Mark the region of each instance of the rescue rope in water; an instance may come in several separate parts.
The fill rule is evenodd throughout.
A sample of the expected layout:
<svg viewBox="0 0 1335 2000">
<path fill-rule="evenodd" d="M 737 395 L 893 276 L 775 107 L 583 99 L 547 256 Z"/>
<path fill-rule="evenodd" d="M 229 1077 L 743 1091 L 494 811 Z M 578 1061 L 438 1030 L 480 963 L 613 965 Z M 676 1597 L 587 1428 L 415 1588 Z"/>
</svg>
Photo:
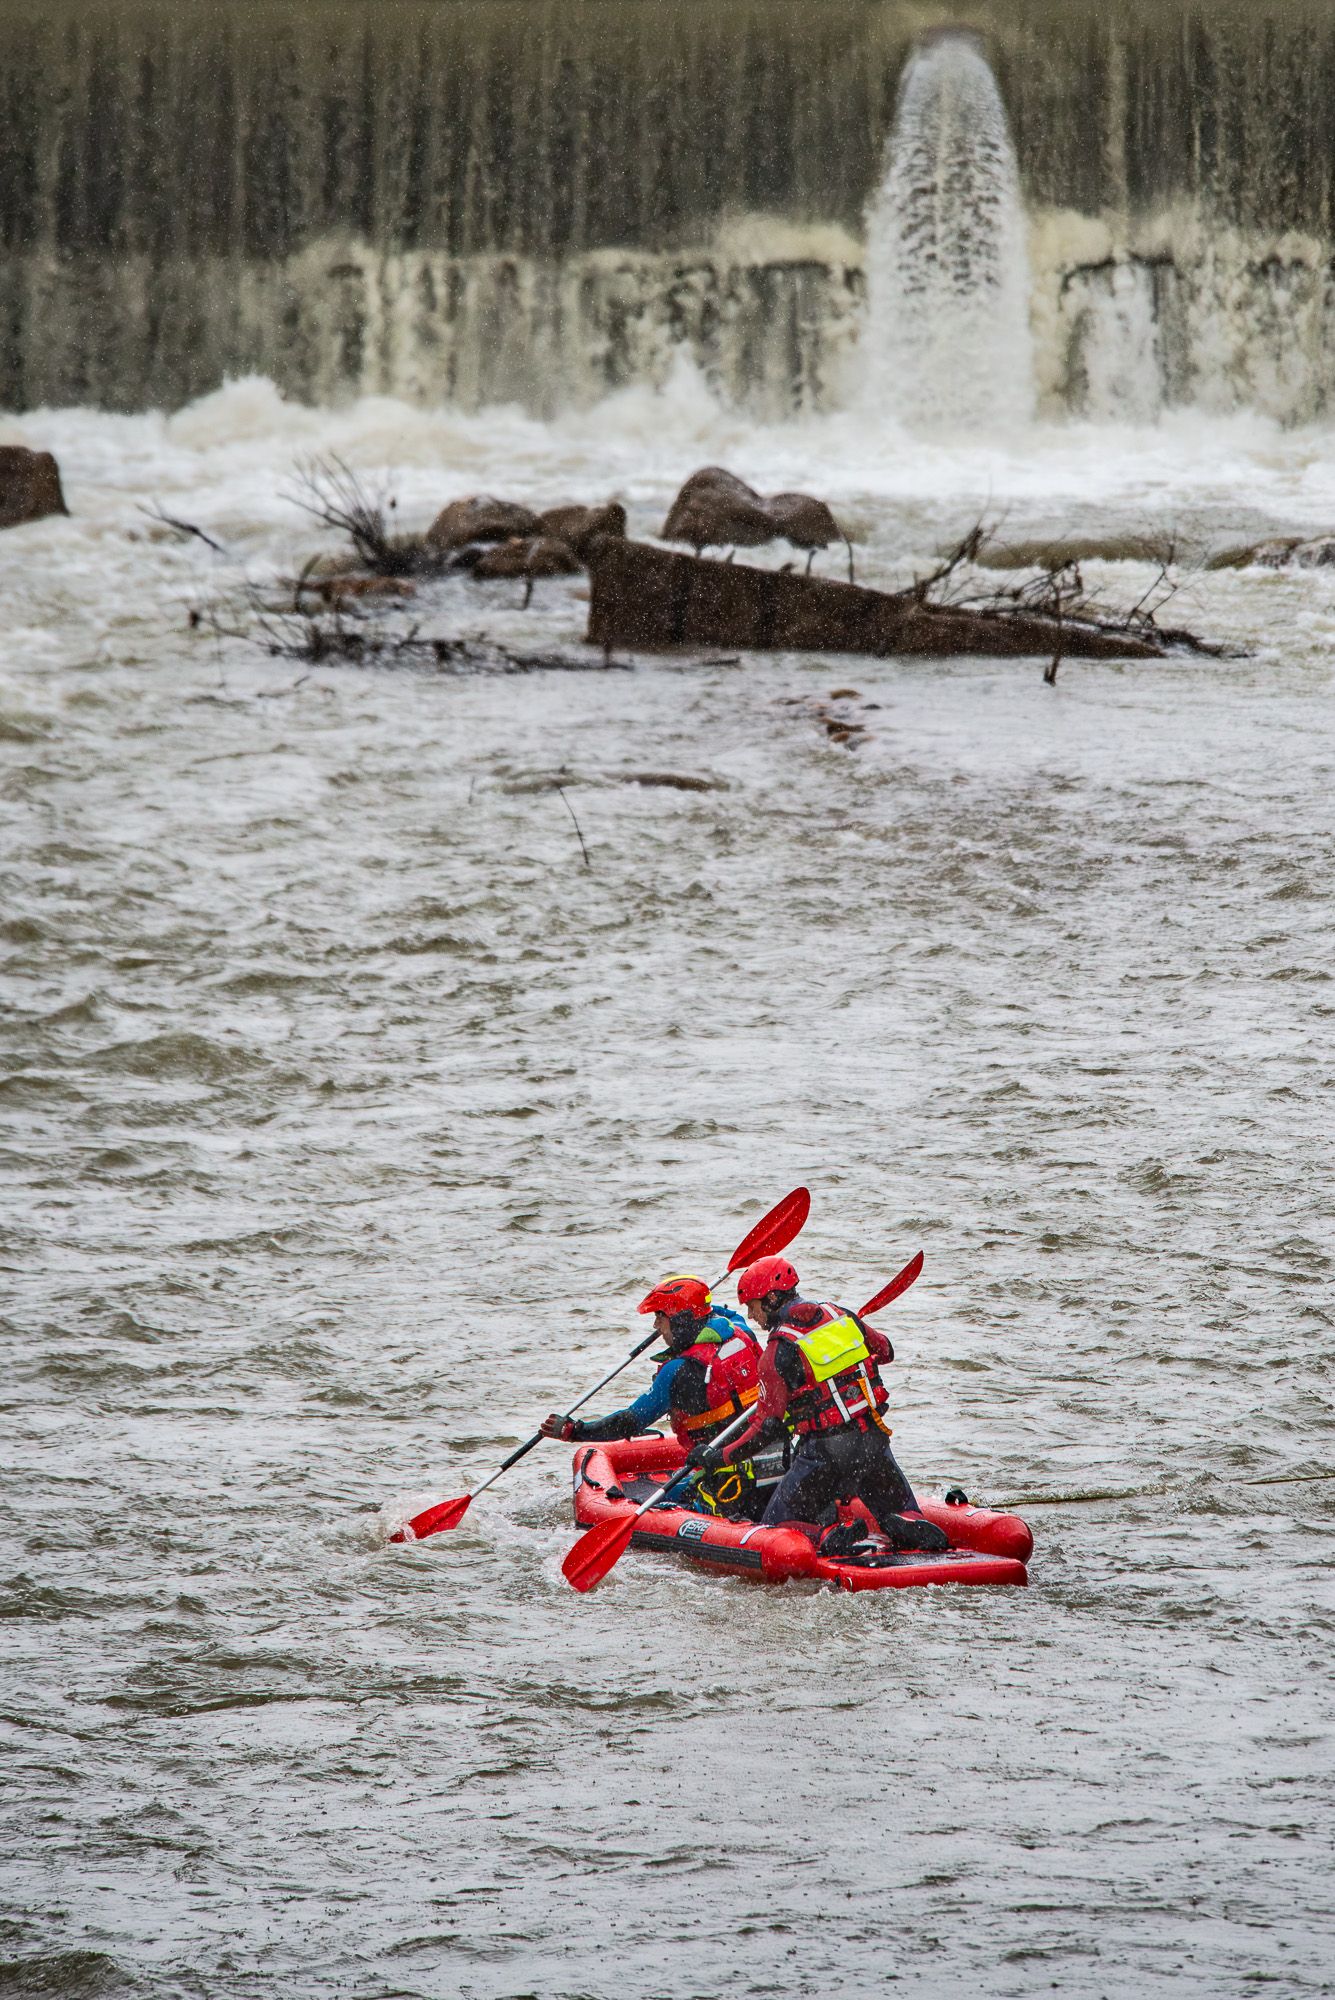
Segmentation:
<svg viewBox="0 0 1335 2000">
<path fill-rule="evenodd" d="M 998 1511 L 1009 1512 L 1041 1506 L 1067 1506 L 1139 1500 L 1186 1490 L 1186 1481 L 1164 1481 L 1157 1485 L 1123 1489 L 1100 1489 L 1092 1492 L 1023 1495 L 1013 1500 L 998 1504 Z M 1230 1484 L 1238 1486 L 1264 1486 L 1324 1482 L 1335 1478 L 1335 1470 L 1310 1473 L 1295 1473 L 1264 1475 L 1231 1480 Z"/>
</svg>

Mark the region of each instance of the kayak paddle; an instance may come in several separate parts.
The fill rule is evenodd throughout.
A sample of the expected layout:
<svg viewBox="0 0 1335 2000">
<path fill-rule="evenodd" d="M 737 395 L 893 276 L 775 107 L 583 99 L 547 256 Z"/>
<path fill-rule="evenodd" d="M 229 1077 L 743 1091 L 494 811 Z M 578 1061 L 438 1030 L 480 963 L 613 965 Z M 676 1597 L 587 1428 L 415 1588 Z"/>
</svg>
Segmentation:
<svg viewBox="0 0 1335 2000">
<path fill-rule="evenodd" d="M 643 1514 L 658 1504 L 684 1479 L 680 1472 L 654 1492 L 627 1517 L 596 1524 L 581 1536 L 562 1562 L 562 1573 L 574 1589 L 586 1593 L 608 1573 L 631 1543 L 636 1524 Z M 918 1252 L 903 1269 L 861 1309 L 861 1318 L 869 1315 L 905 1292 L 918 1278 L 924 1263 L 923 1252 Z M 750 1412 L 745 1412 L 716 1438 L 712 1444 L 723 1444 L 750 1420 Z"/>
<path fill-rule="evenodd" d="M 722 1284 L 729 1274 L 765 1255 L 776 1254 L 796 1238 L 808 1217 L 811 1196 L 805 1187 L 797 1187 L 784 1197 L 747 1235 L 734 1252 L 726 1268 L 711 1290 Z M 472 1501 L 543 1440 L 540 1430 L 518 1447 L 487 1480 L 472 1492 L 438 1503 L 418 1514 L 389 1537 L 391 1542 L 416 1541 L 459 1526 Z M 652 1331 L 615 1367 L 564 1413 L 570 1418 L 651 1345 L 658 1336 Z"/>
<path fill-rule="evenodd" d="M 636 1525 L 643 1514 L 660 1503 L 676 1486 L 700 1476 L 698 1472 L 678 1473 L 657 1489 L 628 1516 L 596 1524 L 582 1535 L 569 1551 L 562 1564 L 562 1573 L 573 1588 L 582 1593 L 588 1591 L 604 1577 L 630 1545 Z M 750 1421 L 750 1411 L 745 1411 L 713 1442 L 722 1443 Z"/>
<path fill-rule="evenodd" d="M 397 1543 L 420 1540 L 434 1534 L 455 1528 L 463 1518 L 473 1500 L 499 1480 L 505 1472 L 539 1443 L 543 1434 L 539 1431 L 513 1452 L 490 1477 L 472 1492 L 436 1504 L 420 1513 L 394 1532 L 389 1539 Z M 653 1342 L 655 1335 L 651 1333 L 565 1414 L 571 1415 L 600 1391 Z"/>
<path fill-rule="evenodd" d="M 924 1255 L 920 1250 L 884 1289 L 876 1294 L 861 1310 L 860 1317 L 867 1317 L 898 1297 L 912 1285 L 921 1273 L 924 1263 Z"/>
</svg>

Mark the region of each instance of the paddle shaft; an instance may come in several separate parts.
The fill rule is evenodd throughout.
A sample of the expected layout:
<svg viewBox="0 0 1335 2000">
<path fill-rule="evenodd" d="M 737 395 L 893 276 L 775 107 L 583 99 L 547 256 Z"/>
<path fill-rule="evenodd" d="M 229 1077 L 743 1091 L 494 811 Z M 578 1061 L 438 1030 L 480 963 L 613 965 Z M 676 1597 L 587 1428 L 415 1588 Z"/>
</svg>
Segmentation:
<svg viewBox="0 0 1335 2000">
<path fill-rule="evenodd" d="M 650 1494 L 630 1515 L 617 1522 L 598 1522 L 578 1540 L 561 1565 L 564 1576 L 577 1591 L 588 1591 L 612 1569 L 632 1543 L 636 1523 L 650 1509 L 660 1504 L 691 1474 L 679 1472 Z M 901 1295 L 915 1281 L 923 1266 L 923 1257 L 920 1251 L 891 1282 L 873 1297 L 863 1309 L 865 1314 Z M 711 1448 L 727 1443 L 750 1423 L 755 1412 L 749 1409 L 742 1412 L 711 1441 Z"/>
<path fill-rule="evenodd" d="M 699 1474 L 693 1470 L 679 1472 L 655 1490 L 628 1516 L 596 1523 L 584 1533 L 567 1555 L 562 1565 L 562 1573 L 575 1590 L 584 1592 L 600 1581 L 620 1559 L 632 1542 L 636 1523 L 651 1508 L 660 1504 L 683 1480 L 698 1478 Z M 730 1438 L 748 1418 L 744 1411 L 721 1435 Z"/>
<path fill-rule="evenodd" d="M 572 1405 L 564 1414 L 569 1419 L 613 1380 L 654 1342 L 656 1335 L 653 1331 L 634 1347 L 624 1359 Z M 496 1482 L 499 1478 L 538 1444 L 543 1441 L 544 1433 L 540 1431 L 535 1433 L 514 1451 L 487 1480 L 472 1491 L 474 1499 Z M 713 1283 L 711 1290 L 722 1284 L 730 1272 L 726 1271 Z"/>
<path fill-rule="evenodd" d="M 688 1475 L 684 1469 L 676 1474 L 637 1507 L 631 1521 L 637 1520 L 684 1480 Z M 749 1420 L 750 1410 L 743 1412 L 711 1442 L 711 1446 L 723 1443 L 740 1431 Z"/>
<path fill-rule="evenodd" d="M 646 1338 L 636 1345 L 624 1359 L 572 1405 L 565 1415 L 570 1418 L 614 1379 L 654 1341 L 655 1335 L 651 1332 Z M 475 1498 L 490 1487 L 507 1471 L 543 1440 L 545 1434 L 539 1430 L 517 1448 L 497 1469 L 490 1477 L 473 1490 L 471 1497 Z"/>
<path fill-rule="evenodd" d="M 922 1266 L 922 1257 L 920 1252 L 898 1276 L 862 1310 L 863 1315 L 877 1309 L 899 1295 L 913 1282 Z M 750 1420 L 752 1412 L 748 1410 L 743 1412 L 716 1437 L 711 1440 L 711 1448 L 725 1443 L 740 1431 Z M 636 1519 L 681 1480 L 682 1475 L 678 1474 L 636 1510 Z"/>
<path fill-rule="evenodd" d="M 922 1254 L 918 1253 L 894 1280 L 861 1309 L 863 1314 L 870 1313 L 898 1296 L 914 1282 L 922 1267 Z M 711 1440 L 711 1448 L 726 1442 L 743 1428 L 750 1420 L 752 1412 L 748 1410 L 743 1412 L 716 1437 Z M 682 1475 L 679 1474 L 636 1510 L 636 1519 L 659 1499 L 663 1493 L 670 1491 L 672 1487 L 679 1483 Z M 645 1342 L 634 1351 L 637 1355 L 649 1342 Z M 715 1283 L 723 1283 L 722 1278 Z M 611 1380 L 611 1375 L 604 1380 Z M 614 1369 L 613 1374 L 620 1371 Z M 587 1397 L 581 1400 L 587 1401 Z M 580 1408 L 578 1404 L 574 1408 Z"/>
</svg>

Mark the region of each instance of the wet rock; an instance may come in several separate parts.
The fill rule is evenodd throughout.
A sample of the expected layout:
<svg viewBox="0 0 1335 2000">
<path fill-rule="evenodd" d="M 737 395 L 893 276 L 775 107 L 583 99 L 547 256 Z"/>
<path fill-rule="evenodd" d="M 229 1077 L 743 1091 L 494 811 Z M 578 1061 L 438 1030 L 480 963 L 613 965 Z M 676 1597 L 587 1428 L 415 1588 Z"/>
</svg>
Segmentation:
<svg viewBox="0 0 1335 2000">
<path fill-rule="evenodd" d="M 1300 541 L 1296 538 L 1273 538 L 1254 546 L 1245 559 L 1245 566 L 1259 566 L 1278 569 L 1286 566 L 1294 557 Z"/>
<path fill-rule="evenodd" d="M 857 750 L 869 733 L 867 725 L 849 713 L 847 707 L 836 709 L 831 704 L 857 702 L 867 711 L 879 705 L 866 703 L 854 688 L 835 689 L 825 698 L 802 695 L 782 698 L 781 706 L 799 709 L 821 726 L 832 743 L 850 750 Z"/>
<path fill-rule="evenodd" d="M 612 502 L 600 507 L 573 505 L 559 506 L 545 511 L 539 516 L 544 533 L 565 543 L 584 559 L 591 543 L 599 534 L 625 538 L 627 523 L 626 509 L 618 502 Z"/>
<path fill-rule="evenodd" d="M 302 571 L 303 586 L 323 579 L 364 574 L 358 556 L 352 551 L 325 552 L 311 558 Z"/>
<path fill-rule="evenodd" d="M 698 554 L 705 546 L 760 546 L 776 538 L 776 530 L 760 494 L 722 467 L 706 467 L 691 475 L 679 490 L 660 532 L 663 540 L 688 543 Z"/>
<path fill-rule="evenodd" d="M 515 537 L 487 549 L 472 566 L 472 575 L 478 579 L 520 577 L 535 578 L 577 573 L 584 567 L 573 548 L 565 541 L 549 534 L 533 537 Z"/>
<path fill-rule="evenodd" d="M 784 492 L 770 497 L 765 506 L 779 536 L 795 547 L 812 553 L 842 539 L 842 533 L 830 509 L 824 502 L 805 494 Z"/>
<path fill-rule="evenodd" d="M 51 453 L 33 451 L 20 446 L 0 446 L 0 528 L 8 528 L 55 514 L 67 514 L 57 462 Z"/>
<path fill-rule="evenodd" d="M 1216 570 L 1256 567 L 1279 569 L 1290 567 L 1313 568 L 1335 566 L 1335 536 L 1324 535 L 1305 539 L 1297 536 L 1273 536 L 1258 543 L 1230 547 L 1216 552 L 1205 565 L 1207 569 Z"/>
<path fill-rule="evenodd" d="M 439 551 L 453 551 L 474 544 L 500 543 L 515 537 L 535 537 L 543 534 L 543 522 L 531 510 L 517 503 L 480 495 L 449 502 L 425 533 L 424 540 L 428 546 Z"/>
<path fill-rule="evenodd" d="M 691 475 L 679 491 L 661 531 L 661 539 L 688 543 L 698 555 L 705 546 L 755 547 L 780 538 L 809 554 L 845 538 L 828 505 L 810 495 L 789 491 L 765 497 L 722 467 L 706 467 Z"/>
<path fill-rule="evenodd" d="M 505 792 L 518 795 L 532 794 L 581 785 L 605 787 L 616 785 L 669 789 L 697 793 L 721 792 L 728 789 L 726 781 L 717 776 L 671 771 L 574 771 L 567 766 L 553 772 L 536 772 L 509 780 L 501 787 Z"/>
<path fill-rule="evenodd" d="M 707 792 L 727 789 L 725 781 L 715 778 L 677 772 L 635 771 L 617 775 L 616 781 L 648 788 L 662 788 L 693 792 Z"/>
</svg>

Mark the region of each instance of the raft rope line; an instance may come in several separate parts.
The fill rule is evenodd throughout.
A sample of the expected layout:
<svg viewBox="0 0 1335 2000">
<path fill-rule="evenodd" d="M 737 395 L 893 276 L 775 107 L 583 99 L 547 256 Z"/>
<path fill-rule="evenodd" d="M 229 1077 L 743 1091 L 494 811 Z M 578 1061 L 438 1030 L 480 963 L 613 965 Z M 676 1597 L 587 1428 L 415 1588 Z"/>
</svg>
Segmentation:
<svg viewBox="0 0 1335 2000">
<path fill-rule="evenodd" d="M 1026 1495 L 1000 1504 L 997 1511 L 1008 1512 L 1039 1506 L 1070 1506 L 1103 1502 L 1132 1500 L 1185 1490 L 1179 1483 L 1165 1483 L 1158 1486 L 1100 1491 L 1070 1495 Z M 1255 1486 L 1322 1482 L 1335 1479 L 1335 1470 L 1314 1473 L 1259 1476 L 1233 1482 L 1238 1485 Z"/>
</svg>

